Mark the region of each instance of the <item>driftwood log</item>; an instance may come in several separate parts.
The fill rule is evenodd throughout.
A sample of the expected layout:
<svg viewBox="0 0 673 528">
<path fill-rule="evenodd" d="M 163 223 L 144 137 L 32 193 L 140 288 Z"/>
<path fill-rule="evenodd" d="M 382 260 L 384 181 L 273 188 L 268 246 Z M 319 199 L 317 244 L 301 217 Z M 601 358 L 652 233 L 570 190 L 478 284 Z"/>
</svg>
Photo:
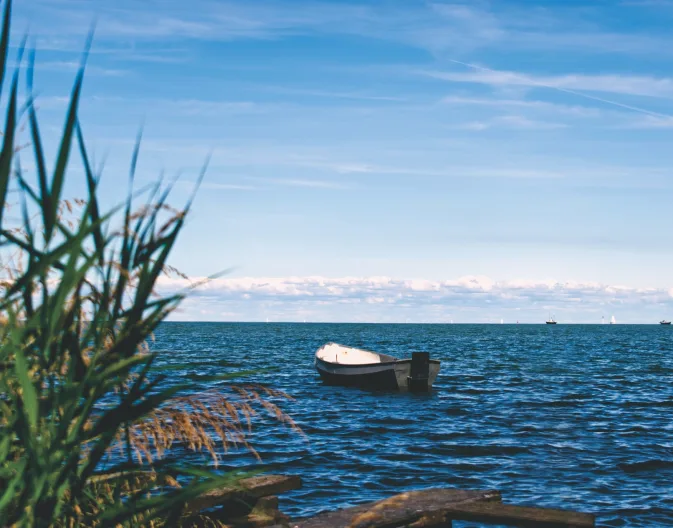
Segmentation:
<svg viewBox="0 0 673 528">
<path fill-rule="evenodd" d="M 592 528 L 596 525 L 594 515 L 586 513 L 564 510 L 534 507 L 526 507 L 506 504 L 477 502 L 478 503 L 458 504 L 452 507 L 448 515 L 452 520 L 473 521 L 492 524 L 502 524 L 511 526 L 537 528 Z"/>
<path fill-rule="evenodd" d="M 472 490 L 429 489 L 400 494 L 378 502 L 321 514 L 313 518 L 291 523 L 292 528 L 443 528 L 451 526 L 453 520 L 470 521 L 520 527 L 553 528 L 593 528 L 595 524 L 594 516 L 590 514 L 554 509 L 525 507 L 502 504 L 500 492 L 494 490 L 480 491 Z"/>
<path fill-rule="evenodd" d="M 271 497 L 301 487 L 301 478 L 297 476 L 269 475 L 249 478 L 240 480 L 235 486 L 216 489 L 202 495 L 186 504 L 185 513 L 190 514 L 216 507 L 227 507 L 236 509 L 247 506 L 251 509 L 256 505 L 258 500 L 264 497 Z"/>
<path fill-rule="evenodd" d="M 293 528 L 364 528 L 410 526 L 417 528 L 429 526 L 446 526 L 446 514 L 451 505 L 481 501 L 501 501 L 500 493 L 494 490 L 482 491 L 443 489 L 428 489 L 430 490 L 414 491 L 400 494 L 381 501 L 332 512 L 324 513 L 310 519 L 297 522 L 292 524 Z"/>
</svg>

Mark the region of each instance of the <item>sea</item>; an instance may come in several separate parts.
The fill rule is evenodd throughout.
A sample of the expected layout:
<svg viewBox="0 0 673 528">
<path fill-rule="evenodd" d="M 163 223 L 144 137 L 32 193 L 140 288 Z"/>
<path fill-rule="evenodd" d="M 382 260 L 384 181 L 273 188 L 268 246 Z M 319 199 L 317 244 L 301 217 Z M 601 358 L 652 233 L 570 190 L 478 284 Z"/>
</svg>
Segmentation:
<svg viewBox="0 0 673 528">
<path fill-rule="evenodd" d="M 230 386 L 253 383 L 286 392 L 293 400 L 273 399 L 302 429 L 303 435 L 264 417 L 254 420 L 250 441 L 263 459 L 260 463 L 244 449 L 230 449 L 222 458 L 221 470 L 254 470 L 302 476 L 303 488 L 280 496 L 280 509 L 294 519 L 381 499 L 406 491 L 435 487 L 500 490 L 505 503 L 567 509 L 596 513 L 598 526 L 652 527 L 673 525 L 673 327 L 656 325 L 550 325 L 231 323 L 165 323 L 159 327 L 152 347 L 158 354 L 158 365 L 173 365 L 170 376 L 180 381 L 191 380 L 193 392 L 212 390 L 231 391 Z M 433 389 L 429 394 L 380 392 L 323 385 L 314 367 L 315 350 L 330 341 L 405 358 L 415 351 L 427 351 L 443 364 Z M 253 370 L 245 376 L 219 380 L 221 375 Z M 202 456 L 184 452 L 184 460 L 201 461 Z"/>
</svg>

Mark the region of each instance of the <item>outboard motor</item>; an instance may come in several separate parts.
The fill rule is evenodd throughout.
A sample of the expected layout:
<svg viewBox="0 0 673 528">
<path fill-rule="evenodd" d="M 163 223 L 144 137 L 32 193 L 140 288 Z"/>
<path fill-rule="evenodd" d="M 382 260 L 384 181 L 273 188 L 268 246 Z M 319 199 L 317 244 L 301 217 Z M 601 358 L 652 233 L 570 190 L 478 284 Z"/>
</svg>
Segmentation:
<svg viewBox="0 0 673 528">
<path fill-rule="evenodd" d="M 430 354 L 427 352 L 412 352 L 410 375 L 407 379 L 408 390 L 415 392 L 424 392 L 429 390 L 429 376 Z"/>
</svg>

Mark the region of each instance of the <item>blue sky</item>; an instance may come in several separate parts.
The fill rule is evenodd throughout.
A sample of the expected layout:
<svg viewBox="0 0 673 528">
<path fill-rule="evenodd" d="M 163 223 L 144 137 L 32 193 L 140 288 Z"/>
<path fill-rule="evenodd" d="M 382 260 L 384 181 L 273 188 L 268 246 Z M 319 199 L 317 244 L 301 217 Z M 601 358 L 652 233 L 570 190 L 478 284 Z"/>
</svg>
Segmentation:
<svg viewBox="0 0 673 528">
<path fill-rule="evenodd" d="M 211 166 L 172 264 L 196 278 L 234 265 L 236 271 L 195 293 L 175 318 L 215 320 L 412 321 L 539 322 L 552 311 L 561 322 L 597 322 L 614 314 L 620 322 L 651 322 L 673 317 L 673 232 L 671 224 L 673 181 L 673 0 L 565 2 L 320 1 L 18 0 L 15 11 L 15 29 L 28 31 L 37 46 L 36 86 L 46 134 L 55 141 L 87 31 L 96 20 L 95 42 L 89 59 L 81 116 L 91 147 L 105 164 L 104 191 L 110 205 L 122 197 L 132 145 L 141 122 L 145 127 L 138 179 L 152 182 L 163 169 L 169 175 L 181 174 L 174 202 L 184 200 L 207 153 L 212 152 Z M 76 175 L 69 192 L 79 194 Z"/>
</svg>

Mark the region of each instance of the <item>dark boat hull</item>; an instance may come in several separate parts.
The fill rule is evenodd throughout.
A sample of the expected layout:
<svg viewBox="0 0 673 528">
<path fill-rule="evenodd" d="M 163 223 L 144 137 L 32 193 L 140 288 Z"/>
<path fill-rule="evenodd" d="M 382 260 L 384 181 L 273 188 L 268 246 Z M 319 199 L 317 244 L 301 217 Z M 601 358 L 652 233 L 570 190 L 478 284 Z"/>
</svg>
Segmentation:
<svg viewBox="0 0 673 528">
<path fill-rule="evenodd" d="M 389 369 L 376 372 L 358 373 L 353 373 L 347 374 L 330 372 L 323 370 L 318 366 L 316 367 L 322 381 L 327 385 L 340 386 L 363 387 L 381 390 L 396 390 L 398 386 L 394 370 Z"/>
</svg>

